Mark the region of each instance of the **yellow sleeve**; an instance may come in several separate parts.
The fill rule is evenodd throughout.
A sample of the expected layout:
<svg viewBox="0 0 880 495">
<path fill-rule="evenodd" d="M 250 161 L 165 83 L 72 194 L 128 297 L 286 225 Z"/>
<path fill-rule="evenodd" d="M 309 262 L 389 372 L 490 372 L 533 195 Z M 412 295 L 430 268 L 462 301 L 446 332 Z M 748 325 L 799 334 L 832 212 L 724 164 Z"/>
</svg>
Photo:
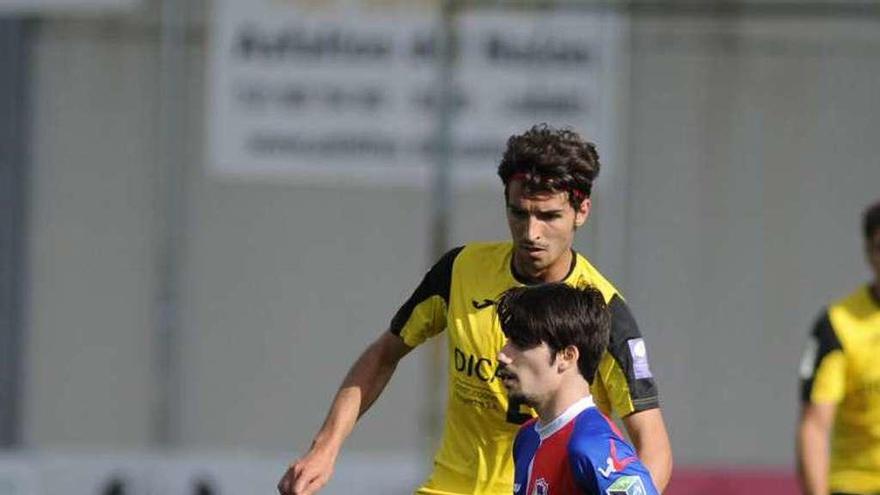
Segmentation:
<svg viewBox="0 0 880 495">
<path fill-rule="evenodd" d="M 455 259 L 463 248 L 459 247 L 452 250 L 445 254 L 426 274 L 419 285 L 410 297 L 397 312 L 391 322 L 389 330 L 396 335 L 400 336 L 409 347 L 416 347 L 427 339 L 441 332 L 446 328 L 448 304 Z"/>
<path fill-rule="evenodd" d="M 409 347 L 415 347 L 419 345 L 429 338 L 440 333 L 445 329 L 446 323 L 447 303 L 439 295 L 433 295 L 417 304 L 410 313 L 408 319 L 399 329 L 397 333 Z"/>
<path fill-rule="evenodd" d="M 845 357 L 842 350 L 836 350 L 826 355 L 817 368 L 813 381 L 812 391 L 810 397 L 810 402 L 815 403 L 838 403 L 843 399 L 845 388 Z"/>
</svg>

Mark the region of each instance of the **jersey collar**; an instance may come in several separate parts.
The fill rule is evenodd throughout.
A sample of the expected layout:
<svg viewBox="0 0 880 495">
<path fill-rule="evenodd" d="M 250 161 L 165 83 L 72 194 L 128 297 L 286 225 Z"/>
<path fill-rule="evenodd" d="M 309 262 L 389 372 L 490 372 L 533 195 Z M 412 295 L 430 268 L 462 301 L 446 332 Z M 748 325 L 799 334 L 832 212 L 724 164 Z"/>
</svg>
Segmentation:
<svg viewBox="0 0 880 495">
<path fill-rule="evenodd" d="M 577 401 L 566 409 L 562 414 L 555 419 L 545 425 L 541 425 L 539 420 L 535 422 L 535 430 L 539 435 L 542 441 L 551 436 L 562 428 L 583 411 L 591 407 L 595 406 L 592 396 L 589 395 Z"/>
</svg>

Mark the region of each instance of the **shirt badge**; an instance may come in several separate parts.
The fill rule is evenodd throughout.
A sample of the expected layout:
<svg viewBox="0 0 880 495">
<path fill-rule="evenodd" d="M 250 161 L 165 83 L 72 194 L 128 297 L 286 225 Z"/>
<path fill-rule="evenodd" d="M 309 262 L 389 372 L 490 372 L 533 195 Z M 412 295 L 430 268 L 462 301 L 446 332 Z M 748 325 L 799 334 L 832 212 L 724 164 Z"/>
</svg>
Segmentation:
<svg viewBox="0 0 880 495">
<path fill-rule="evenodd" d="M 536 481 L 532 495 L 549 495 L 550 491 L 549 490 L 549 485 L 544 478 L 540 478 Z"/>
<path fill-rule="evenodd" d="M 635 378 L 638 379 L 651 378 L 652 374 L 649 366 L 646 347 L 643 338 L 635 338 L 627 341 L 632 359 Z"/>
<path fill-rule="evenodd" d="M 622 476 L 615 481 L 606 491 L 606 495 L 646 495 L 647 492 L 643 483 L 639 476 Z"/>
</svg>

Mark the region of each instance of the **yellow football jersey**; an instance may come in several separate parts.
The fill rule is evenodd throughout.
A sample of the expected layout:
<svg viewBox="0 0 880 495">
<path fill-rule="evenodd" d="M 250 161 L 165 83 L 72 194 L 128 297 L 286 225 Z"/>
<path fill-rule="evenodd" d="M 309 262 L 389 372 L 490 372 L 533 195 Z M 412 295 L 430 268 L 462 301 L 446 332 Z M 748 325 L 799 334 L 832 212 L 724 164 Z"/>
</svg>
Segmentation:
<svg viewBox="0 0 880 495">
<path fill-rule="evenodd" d="M 448 355 L 448 394 L 442 443 L 435 457 L 433 473 L 417 493 L 424 494 L 511 494 L 513 481 L 512 441 L 520 425 L 535 414 L 526 405 L 508 402 L 505 390 L 496 376 L 498 362 L 496 356 L 506 341 L 495 313 L 495 301 L 506 289 L 523 284 L 512 271 L 512 242 L 471 244 L 452 250 L 431 268 L 415 291 L 392 320 L 390 331 L 400 336 L 408 346 L 414 347 L 446 329 L 447 333 Z M 636 324 L 625 303 L 616 290 L 584 257 L 576 254 L 565 283 L 579 287 L 591 285 L 602 291 L 612 315 L 610 343 L 591 387 L 595 402 L 606 413 L 612 412 L 622 417 L 633 412 L 658 407 L 656 387 L 648 363 L 644 342 Z"/>
<path fill-rule="evenodd" d="M 864 286 L 845 298 L 832 304 L 816 323 L 801 364 L 802 400 L 813 403 L 835 403 L 837 408 L 831 440 L 831 457 L 829 483 L 831 492 L 880 493 L 880 361 L 876 360 L 880 352 L 880 302 L 875 299 L 868 286 Z"/>
</svg>

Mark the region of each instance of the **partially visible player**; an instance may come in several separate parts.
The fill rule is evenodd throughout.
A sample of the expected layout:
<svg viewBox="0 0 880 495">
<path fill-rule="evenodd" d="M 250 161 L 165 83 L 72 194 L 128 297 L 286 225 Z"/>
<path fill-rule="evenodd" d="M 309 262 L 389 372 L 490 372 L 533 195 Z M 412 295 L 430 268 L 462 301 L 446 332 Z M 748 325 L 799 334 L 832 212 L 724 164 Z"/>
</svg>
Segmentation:
<svg viewBox="0 0 880 495">
<path fill-rule="evenodd" d="M 658 493 L 648 471 L 611 421 L 596 408 L 590 392 L 590 385 L 608 344 L 611 318 L 601 292 L 593 287 L 575 288 L 561 283 L 509 289 L 499 300 L 497 311 L 502 330 L 508 340 L 498 355 L 500 376 L 511 400 L 520 400 L 534 408 L 539 416 L 525 423 L 515 438 L 513 452 L 515 465 L 514 494 L 654 495 Z"/>
<path fill-rule="evenodd" d="M 806 495 L 848 494 L 857 495 L 880 494 L 880 359 L 880 231 L 880 201 L 866 209 L 863 218 L 863 230 L 866 256 L 873 273 L 873 280 L 842 299 L 831 304 L 820 316 L 814 327 L 801 363 L 802 410 L 797 435 L 799 475 Z"/>
</svg>

